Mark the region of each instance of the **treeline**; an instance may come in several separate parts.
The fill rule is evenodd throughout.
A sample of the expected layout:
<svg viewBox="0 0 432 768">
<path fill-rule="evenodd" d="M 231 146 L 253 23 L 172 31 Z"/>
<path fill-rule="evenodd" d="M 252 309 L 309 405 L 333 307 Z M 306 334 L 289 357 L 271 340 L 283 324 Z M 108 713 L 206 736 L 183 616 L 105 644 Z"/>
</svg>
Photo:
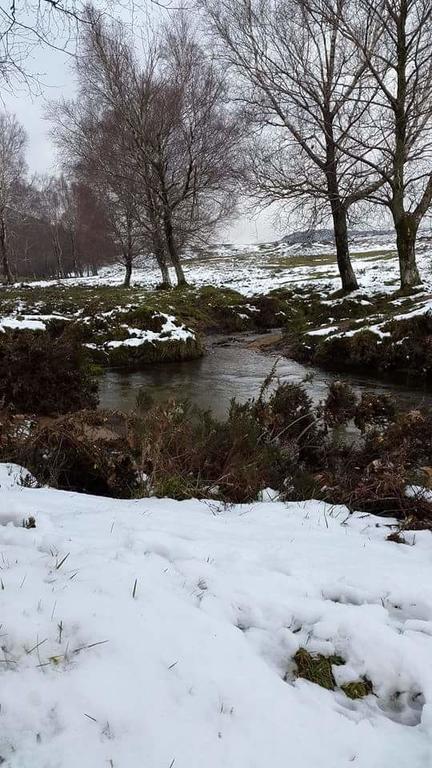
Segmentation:
<svg viewBox="0 0 432 768">
<path fill-rule="evenodd" d="M 174 267 L 178 284 L 186 282 L 181 261 L 185 250 L 206 242 L 215 229 L 235 213 L 238 196 L 248 195 L 261 206 L 276 204 L 290 216 L 301 211 L 312 223 L 332 221 L 337 262 L 344 291 L 354 291 L 358 286 L 349 251 L 348 223 L 360 215 L 392 217 L 399 259 L 401 288 L 411 288 L 420 282 L 415 250 L 418 228 L 430 212 L 432 201 L 432 70 L 430 47 L 432 36 L 432 0 L 197 0 L 196 30 L 191 26 L 192 13 L 170 11 L 155 33 L 139 36 L 123 24 L 87 5 L 78 19 L 79 41 L 77 60 L 78 98 L 50 105 L 49 116 L 63 171 L 72 190 L 85 190 L 89 200 L 103 233 L 101 251 L 125 264 L 125 285 L 129 285 L 134 263 L 142 254 L 154 258 L 160 269 L 162 286 L 170 286 L 169 265 Z M 5 147 L 0 162 L 6 168 L 14 151 L 18 159 L 15 171 L 2 174 L 0 246 L 5 264 L 8 231 L 19 208 L 9 201 L 6 191 L 22 185 L 22 147 Z M 67 214 L 61 213 L 61 230 L 63 263 L 75 265 Z M 22 269 L 24 246 L 15 249 L 16 269 Z"/>
<path fill-rule="evenodd" d="M 16 186 L 10 208 L 5 210 L 1 221 L 0 242 L 4 280 L 10 284 L 17 279 L 57 279 L 97 274 L 99 267 L 116 260 L 115 244 L 109 234 L 104 213 L 88 188 L 74 182 L 68 182 L 64 176 L 35 179 L 30 184 L 23 181 Z"/>
<path fill-rule="evenodd" d="M 67 179 L 64 175 L 35 177 L 29 182 L 26 177 L 25 151 L 27 138 L 24 130 L 13 115 L 2 113 L 0 117 L 0 254 L 4 280 L 10 284 L 18 277 L 45 278 L 60 278 L 98 272 L 97 267 L 115 258 L 114 242 L 110 236 L 105 213 L 90 188 L 77 180 Z"/>
<path fill-rule="evenodd" d="M 36 180 L 29 186 L 25 181 L 25 134 L 13 116 L 4 115 L 0 129 L 6 142 L 0 164 L 5 172 L 3 216 L 4 243 L 0 242 L 5 280 L 12 283 L 15 275 L 53 276 L 62 277 L 97 268 L 98 264 L 114 259 L 125 264 L 125 285 L 129 286 L 133 267 L 139 257 L 153 257 L 160 269 L 162 287 L 171 286 L 169 267 L 173 265 L 178 285 L 186 284 L 181 255 L 189 248 L 206 242 L 211 233 L 234 213 L 243 169 L 242 155 L 239 150 L 244 124 L 237 110 L 229 103 L 224 74 L 205 53 L 182 14 L 175 15 L 138 51 L 124 23 L 106 19 L 91 7 L 85 9 L 76 64 L 78 88 L 77 99 L 51 104 L 48 114 L 64 174 L 57 178 Z"/>
</svg>

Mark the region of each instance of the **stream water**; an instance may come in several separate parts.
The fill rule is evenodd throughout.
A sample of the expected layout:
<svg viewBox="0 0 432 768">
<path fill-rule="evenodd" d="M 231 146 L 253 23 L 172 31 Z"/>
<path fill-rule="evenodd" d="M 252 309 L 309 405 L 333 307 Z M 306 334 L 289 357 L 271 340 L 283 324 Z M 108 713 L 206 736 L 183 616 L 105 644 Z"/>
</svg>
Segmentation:
<svg viewBox="0 0 432 768">
<path fill-rule="evenodd" d="M 412 408 L 424 405 L 432 406 L 432 391 L 419 387 L 407 386 L 391 381 L 378 381 L 372 377 L 342 374 L 335 374 L 302 365 L 291 360 L 248 346 L 256 337 L 244 335 L 233 339 L 212 338 L 208 340 L 208 352 L 203 358 L 190 362 L 158 364 L 138 372 L 128 373 L 112 370 L 107 371 L 100 381 L 100 407 L 129 411 L 134 408 L 138 391 L 143 388 L 157 401 L 163 401 L 169 398 L 188 399 L 198 406 L 212 411 L 215 417 L 223 418 L 233 397 L 242 402 L 258 394 L 265 377 L 269 374 L 273 366 L 277 361 L 276 373 L 281 381 L 299 383 L 307 376 L 305 386 L 312 399 L 317 402 L 325 397 L 328 383 L 337 378 L 347 380 L 357 392 L 367 390 L 379 393 L 385 392 L 396 397 L 402 407 Z"/>
</svg>

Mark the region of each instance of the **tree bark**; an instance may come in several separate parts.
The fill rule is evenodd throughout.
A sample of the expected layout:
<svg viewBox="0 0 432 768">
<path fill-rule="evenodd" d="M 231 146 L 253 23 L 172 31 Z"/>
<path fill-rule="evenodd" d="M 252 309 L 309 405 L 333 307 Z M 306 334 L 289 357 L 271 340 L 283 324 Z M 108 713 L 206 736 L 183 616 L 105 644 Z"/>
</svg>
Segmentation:
<svg viewBox="0 0 432 768">
<path fill-rule="evenodd" d="M 172 263 L 176 273 L 177 283 L 178 286 L 186 286 L 187 282 L 184 273 L 180 260 L 174 237 L 170 212 L 164 212 L 164 228 L 168 252 Z"/>
<path fill-rule="evenodd" d="M 4 220 L 2 217 L 0 224 L 0 248 L 3 270 L 4 281 L 9 285 L 13 284 L 13 277 L 12 272 L 10 267 L 8 250 L 7 241 L 7 234 L 6 225 Z"/>
<path fill-rule="evenodd" d="M 334 139 L 333 120 L 329 104 L 327 104 L 325 117 L 326 139 L 326 157 L 325 172 L 327 183 L 327 193 L 332 215 L 337 261 L 343 291 L 348 293 L 358 289 L 358 283 L 351 262 L 349 252 L 347 218 L 347 211 L 341 199 L 338 176 L 338 165 L 336 143 Z"/>
<path fill-rule="evenodd" d="M 52 241 L 53 247 L 57 268 L 57 278 L 61 279 L 65 276 L 63 267 L 62 258 L 62 250 L 58 232 L 55 228 L 52 235 Z"/>
<path fill-rule="evenodd" d="M 401 288 L 405 290 L 421 283 L 420 275 L 417 268 L 415 254 L 415 246 L 419 221 L 405 209 L 405 169 L 407 153 L 408 118 L 409 113 L 407 68 L 409 43 L 407 37 L 408 2 L 401 0 L 396 18 L 397 82 L 397 94 L 394 109 L 395 148 L 393 159 L 393 194 L 390 207 L 392 212 L 395 227 L 400 270 Z"/>
<path fill-rule="evenodd" d="M 72 231 L 70 234 L 71 243 L 72 257 L 73 269 L 75 273 L 75 276 L 83 277 L 83 270 L 78 253 L 76 241 L 75 236 Z"/>
<path fill-rule="evenodd" d="M 397 246 L 399 261 L 401 288 L 408 289 L 421 284 L 421 281 L 416 262 L 415 249 L 418 225 L 409 214 L 404 213 L 395 220 L 395 224 L 397 239 Z"/>
<path fill-rule="evenodd" d="M 331 205 L 338 267 L 342 283 L 343 291 L 348 293 L 358 289 L 358 283 L 352 265 L 349 253 L 347 219 L 347 215 L 345 209 L 338 200 L 332 200 Z"/>
<path fill-rule="evenodd" d="M 130 286 L 132 271 L 132 260 L 130 256 L 129 255 L 125 255 L 125 273 L 124 284 L 123 282 L 124 287 L 129 288 Z"/>
<path fill-rule="evenodd" d="M 172 286 L 169 270 L 163 246 L 155 247 L 155 257 L 160 270 L 162 279 L 161 286 L 163 288 L 171 288 Z"/>
</svg>

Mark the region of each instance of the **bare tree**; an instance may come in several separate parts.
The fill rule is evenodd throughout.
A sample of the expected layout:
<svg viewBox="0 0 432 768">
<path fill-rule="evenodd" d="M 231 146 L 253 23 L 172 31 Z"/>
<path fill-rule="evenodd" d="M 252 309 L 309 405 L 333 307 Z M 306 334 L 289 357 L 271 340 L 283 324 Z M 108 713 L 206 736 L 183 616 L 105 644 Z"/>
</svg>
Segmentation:
<svg viewBox="0 0 432 768">
<path fill-rule="evenodd" d="M 148 137 L 151 165 L 156 176 L 163 210 L 166 238 L 171 259 L 176 267 L 178 253 L 186 247 L 206 242 L 210 234 L 233 214 L 244 169 L 242 154 L 243 124 L 233 106 L 227 107 L 228 94 L 225 79 L 215 61 L 208 57 L 195 39 L 192 29 L 182 13 L 172 18 L 163 31 L 159 88 L 156 103 Z M 164 108 L 163 113 L 157 104 L 158 98 Z M 159 118 L 161 114 L 165 115 L 164 121 Z"/>
<path fill-rule="evenodd" d="M 57 50 L 72 58 L 76 53 L 76 47 L 81 27 L 87 23 L 86 12 L 88 5 L 87 0 L 11 0 L 0 5 L 0 76 L 3 86 L 12 90 L 16 81 L 26 83 L 31 89 L 40 87 L 40 73 L 33 71 L 32 62 L 36 49 L 41 48 Z M 141 3 L 137 0 L 98 0 L 98 13 L 110 16 L 117 11 L 125 17 L 125 11 L 129 10 L 132 21 L 139 15 L 148 22 L 148 8 L 153 4 L 169 10 L 171 4 L 170 0 L 166 3 L 161 0 L 145 0 Z"/>
<path fill-rule="evenodd" d="M 344 16 L 343 31 L 349 44 L 356 44 L 376 92 L 368 117 L 372 129 L 366 142 L 360 135 L 356 137 L 356 153 L 382 179 L 382 186 L 371 197 L 372 201 L 390 209 L 396 231 L 402 288 L 409 288 L 421 282 L 414 255 L 418 227 L 432 204 L 432 62 L 431 50 L 432 30 L 432 3 L 428 0 L 358 0 L 355 13 Z"/>
<path fill-rule="evenodd" d="M 79 251 L 78 236 L 78 229 L 79 225 L 78 214 L 78 198 L 79 186 L 74 178 L 67 178 L 65 174 L 61 174 L 59 180 L 59 195 L 63 212 L 61 219 L 61 223 L 65 234 L 68 240 L 71 265 L 73 273 L 77 276 L 83 276 L 83 270 Z"/>
<path fill-rule="evenodd" d="M 366 66 L 354 43 L 349 43 L 341 34 L 342 13 L 348 13 L 353 3 L 348 0 L 219 0 L 202 0 L 208 19 L 225 61 L 231 68 L 237 84 L 236 95 L 244 104 L 255 124 L 255 134 L 252 146 L 252 180 L 259 198 L 268 204 L 276 201 L 296 206 L 300 204 L 316 215 L 332 215 L 338 265 L 344 291 L 351 291 L 358 287 L 349 256 L 347 222 L 349 209 L 376 189 L 382 182 L 360 158 L 351 152 L 354 136 L 363 130 L 362 118 L 372 94 L 365 81 Z"/>
<path fill-rule="evenodd" d="M 63 236 L 64 230 L 65 202 L 64 187 L 65 182 L 63 177 L 46 176 L 39 179 L 39 197 L 38 201 L 40 209 L 40 214 L 45 221 L 49 229 L 51 241 L 52 250 L 56 267 L 56 276 L 59 280 L 67 276 L 64 264 L 64 240 Z"/>
<path fill-rule="evenodd" d="M 0 253 L 2 264 L 4 280 L 10 284 L 14 281 L 10 265 L 9 252 L 9 222 L 12 211 L 16 208 L 19 197 L 20 185 L 26 169 L 25 156 L 25 149 L 27 140 L 25 131 L 14 115 L 1 112 L 0 117 Z"/>
<path fill-rule="evenodd" d="M 53 135 L 62 152 L 62 160 L 64 167 L 69 169 L 81 183 L 89 187 L 103 209 L 106 222 L 116 242 L 118 258 L 125 266 L 125 285 L 129 287 L 134 262 L 145 250 L 152 249 L 161 270 L 163 286 L 170 287 L 170 279 L 164 251 L 161 245 L 163 235 L 161 227 L 154 221 L 153 210 L 147 189 L 142 190 L 131 150 L 131 139 L 126 126 L 112 113 L 102 113 L 94 100 L 81 96 L 75 101 L 53 105 L 49 113 L 54 123 Z"/>
<path fill-rule="evenodd" d="M 165 31 L 162 41 L 157 41 L 144 54 L 145 65 L 140 65 L 121 25 L 115 24 L 107 26 L 91 8 L 87 13 L 91 24 L 85 29 L 81 57 L 78 64 L 82 85 L 82 102 L 97 104 L 104 119 L 109 116 L 114 118 L 122 136 L 127 137 L 128 147 L 123 154 L 123 178 L 138 191 L 137 207 L 153 239 L 155 256 L 160 248 L 167 252 L 176 271 L 178 285 L 186 283 L 180 256 L 183 249 L 201 237 L 208 235 L 217 224 L 233 212 L 239 163 L 238 146 L 240 135 L 236 114 L 227 108 L 223 81 L 212 61 L 208 62 L 184 21 L 175 20 L 175 24 Z M 124 164 L 128 158 L 130 162 L 128 172 Z"/>
</svg>

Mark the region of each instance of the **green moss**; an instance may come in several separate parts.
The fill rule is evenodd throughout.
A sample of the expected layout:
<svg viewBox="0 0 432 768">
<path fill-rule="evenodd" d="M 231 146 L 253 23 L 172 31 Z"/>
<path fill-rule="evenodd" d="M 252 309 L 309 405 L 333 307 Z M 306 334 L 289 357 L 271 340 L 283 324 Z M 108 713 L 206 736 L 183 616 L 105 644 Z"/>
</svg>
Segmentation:
<svg viewBox="0 0 432 768">
<path fill-rule="evenodd" d="M 184 478 L 178 475 L 173 475 L 162 478 L 159 478 L 152 490 L 152 495 L 161 498 L 169 498 L 177 500 L 184 500 L 199 495 L 197 487 L 195 487 L 189 483 L 186 482 Z"/>
<path fill-rule="evenodd" d="M 169 339 L 154 342 L 146 341 L 137 346 L 129 346 L 125 345 L 114 347 L 107 346 L 89 350 L 94 362 L 100 366 L 118 368 L 130 370 L 139 370 L 149 364 L 155 363 L 184 361 L 197 359 L 203 355 L 204 350 L 201 339 L 191 337 L 185 340 Z"/>
</svg>

